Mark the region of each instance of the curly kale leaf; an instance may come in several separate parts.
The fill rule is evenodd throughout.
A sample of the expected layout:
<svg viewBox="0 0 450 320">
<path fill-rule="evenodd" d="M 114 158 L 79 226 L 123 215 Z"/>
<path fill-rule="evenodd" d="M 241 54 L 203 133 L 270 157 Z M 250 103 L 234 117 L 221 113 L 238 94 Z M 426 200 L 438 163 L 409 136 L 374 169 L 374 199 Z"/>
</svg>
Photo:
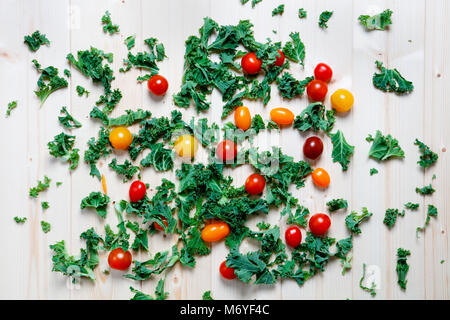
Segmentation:
<svg viewBox="0 0 450 320">
<path fill-rule="evenodd" d="M 413 83 L 405 79 L 400 73 L 397 69 L 388 69 L 384 67 L 382 62 L 376 61 L 376 65 L 380 72 L 373 75 L 373 83 L 375 87 L 383 91 L 388 92 L 394 92 L 397 94 L 404 94 L 412 92 L 413 88 L 414 88 Z"/>
</svg>

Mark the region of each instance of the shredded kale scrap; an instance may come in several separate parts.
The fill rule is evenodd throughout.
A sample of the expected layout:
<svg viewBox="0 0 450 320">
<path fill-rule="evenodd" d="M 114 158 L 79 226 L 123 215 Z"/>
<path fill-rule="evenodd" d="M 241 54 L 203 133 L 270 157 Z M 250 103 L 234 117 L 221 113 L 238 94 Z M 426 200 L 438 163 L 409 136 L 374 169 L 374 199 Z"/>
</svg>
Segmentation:
<svg viewBox="0 0 450 320">
<path fill-rule="evenodd" d="M 396 270 L 398 278 L 397 284 L 398 283 L 402 290 L 406 290 L 406 285 L 407 283 L 406 276 L 409 270 L 409 266 L 407 262 L 407 257 L 411 255 L 410 251 L 405 249 L 399 248 L 398 247 L 397 254 L 397 261 Z"/>
<path fill-rule="evenodd" d="M 393 12 L 390 9 L 386 9 L 386 10 L 378 14 L 373 16 L 365 15 L 360 15 L 358 18 L 359 22 L 363 25 L 366 30 L 386 30 L 387 27 L 392 24 L 392 22 L 391 17 Z"/>
<path fill-rule="evenodd" d="M 373 83 L 375 87 L 383 91 L 388 92 L 394 92 L 397 94 L 406 94 L 412 92 L 414 87 L 412 83 L 404 78 L 397 69 L 388 69 L 384 67 L 382 62 L 376 61 L 376 65 L 380 72 L 373 75 Z"/>
<path fill-rule="evenodd" d="M 79 155 L 79 149 L 73 148 L 75 143 L 75 136 L 68 135 L 62 132 L 62 133 L 54 137 L 54 140 L 48 143 L 48 147 L 50 155 L 54 156 L 56 158 L 60 158 L 64 162 L 70 163 L 70 170 L 74 170 L 78 165 L 80 156 Z"/>
<path fill-rule="evenodd" d="M 320 28 L 324 29 L 328 28 L 328 27 L 327 23 L 333 14 L 333 11 L 324 11 L 320 14 L 319 18 L 319 22 L 318 23 Z"/>
<path fill-rule="evenodd" d="M 399 145 L 398 140 L 394 138 L 389 134 L 384 137 L 381 131 L 377 130 L 375 138 L 374 138 L 369 134 L 365 141 L 372 142 L 371 148 L 368 156 L 380 161 L 384 161 L 394 157 L 404 158 L 404 152 Z"/>
<path fill-rule="evenodd" d="M 39 30 L 36 30 L 35 32 L 30 35 L 24 36 L 24 42 L 28 47 L 31 51 L 35 52 L 39 49 L 41 45 L 50 45 L 50 41 L 47 38 L 45 34 L 41 34 Z"/>
<path fill-rule="evenodd" d="M 417 139 L 416 139 L 414 144 L 418 146 L 421 153 L 420 159 L 417 163 L 424 169 L 428 168 L 434 164 L 438 159 L 438 154 L 434 153 L 429 147 L 422 142 Z"/>
<path fill-rule="evenodd" d="M 36 70 L 41 74 L 37 82 L 38 90 L 35 91 L 36 96 L 40 99 L 41 103 L 40 106 L 42 107 L 43 104 L 52 93 L 59 89 L 64 88 L 68 86 L 67 80 L 63 78 L 58 76 L 58 69 L 52 66 L 42 69 L 39 63 L 35 60 L 33 60 L 34 66 L 35 64 Z"/>
</svg>

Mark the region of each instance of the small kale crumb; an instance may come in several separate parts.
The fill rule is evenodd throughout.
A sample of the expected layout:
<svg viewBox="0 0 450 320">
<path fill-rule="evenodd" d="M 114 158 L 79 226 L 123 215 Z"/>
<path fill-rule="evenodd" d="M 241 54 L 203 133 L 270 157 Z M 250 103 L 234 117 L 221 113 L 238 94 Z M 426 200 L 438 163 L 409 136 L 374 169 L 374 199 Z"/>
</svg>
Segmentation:
<svg viewBox="0 0 450 320">
<path fill-rule="evenodd" d="M 338 210 L 340 209 L 344 209 L 348 208 L 348 204 L 347 200 L 343 199 L 335 199 L 328 201 L 326 204 L 328 208 L 329 212 L 333 212 Z"/>
<path fill-rule="evenodd" d="M 37 198 L 40 192 L 41 192 L 49 188 L 51 180 L 51 179 L 46 176 L 44 176 L 44 181 L 38 181 L 38 183 L 36 187 L 30 188 L 29 192 L 29 196 L 33 198 Z"/>
<path fill-rule="evenodd" d="M 440 263 L 440 264 L 444 264 L 445 262 L 445 260 L 441 260 Z"/>
<path fill-rule="evenodd" d="M 411 210 L 415 210 L 419 208 L 419 203 L 415 203 L 409 202 L 404 205 L 405 207 L 406 208 Z"/>
<path fill-rule="evenodd" d="M 24 37 L 24 43 L 28 45 L 28 47 L 31 51 L 35 52 L 39 49 L 41 45 L 50 45 L 50 41 L 47 38 L 45 34 L 41 34 L 39 30 L 36 30 L 32 35 Z"/>
<path fill-rule="evenodd" d="M 64 69 L 64 73 L 66 76 L 66 77 L 70 78 L 71 77 L 71 73 L 70 70 L 66 69 Z"/>
<path fill-rule="evenodd" d="M 428 186 L 425 186 L 421 188 L 417 187 L 416 188 L 416 193 L 418 193 L 422 195 L 430 195 L 434 193 L 435 191 L 435 190 L 430 183 Z"/>
<path fill-rule="evenodd" d="M 22 217 L 22 218 L 16 216 L 15 218 L 14 216 L 14 221 L 19 224 L 22 224 L 26 222 L 27 220 L 27 218 L 26 217 Z"/>
<path fill-rule="evenodd" d="M 298 12 L 298 15 L 299 19 L 303 19 L 307 17 L 307 12 L 304 8 L 300 8 Z"/>
<path fill-rule="evenodd" d="M 405 214 L 405 210 L 401 211 L 398 209 L 387 209 L 385 213 L 385 216 L 383 222 L 388 228 L 392 228 L 395 224 L 398 216 L 402 216 L 402 218 Z"/>
<path fill-rule="evenodd" d="M 109 275 L 110 273 L 110 271 L 106 269 L 105 270 L 104 269 L 102 273 L 106 275 Z"/>
<path fill-rule="evenodd" d="M 270 228 L 270 224 L 263 221 L 259 222 L 258 222 L 256 226 L 257 226 L 259 230 L 266 230 Z"/>
<path fill-rule="evenodd" d="M 324 29 L 328 28 L 328 27 L 327 23 L 333 14 L 333 11 L 324 11 L 320 14 L 319 18 L 319 22 L 318 23 L 320 28 Z"/>
<path fill-rule="evenodd" d="M 211 291 L 209 290 L 210 291 L 205 291 L 203 295 L 202 296 L 202 300 L 214 300 L 211 295 Z"/>
<path fill-rule="evenodd" d="M 372 176 L 379 173 L 379 171 L 375 168 L 371 168 L 370 171 L 370 176 Z"/>
<path fill-rule="evenodd" d="M 77 85 L 76 90 L 78 94 L 78 96 L 82 96 L 83 94 L 87 95 L 85 96 L 88 97 L 90 92 L 85 89 L 84 87 Z"/>
<path fill-rule="evenodd" d="M 108 32 L 112 35 L 113 34 L 119 32 L 119 26 L 117 25 L 112 24 L 111 16 L 109 11 L 106 11 L 104 15 L 101 20 L 102 24 L 104 24 L 103 29 L 104 33 Z"/>
<path fill-rule="evenodd" d="M 126 45 L 128 50 L 129 50 L 135 46 L 135 43 L 136 35 L 130 35 L 132 36 L 128 36 L 124 41 L 125 45 Z"/>
<path fill-rule="evenodd" d="M 261 0 L 252 0 L 251 3 L 252 8 L 254 8 L 256 5 L 257 4 L 263 1 Z M 241 4 L 243 4 L 243 5 L 247 3 L 250 0 L 240 0 Z"/>
<path fill-rule="evenodd" d="M 8 118 L 11 114 L 11 111 L 17 107 L 17 101 L 11 101 L 13 102 L 9 102 L 8 105 L 6 113 L 6 115 Z"/>
<path fill-rule="evenodd" d="M 384 67 L 382 62 L 376 60 L 375 64 L 380 71 L 380 73 L 374 73 L 372 80 L 375 87 L 385 92 L 394 92 L 399 95 L 408 93 L 412 92 L 414 87 L 412 82 L 405 79 L 400 73 L 397 69 L 388 69 Z"/>
<path fill-rule="evenodd" d="M 365 15 L 360 15 L 358 18 L 359 22 L 364 26 L 366 30 L 386 30 L 387 27 L 392 24 L 391 16 L 393 12 L 389 9 L 386 9 L 386 10 L 378 14 L 373 16 Z"/>
<path fill-rule="evenodd" d="M 416 235 L 417 239 L 419 237 L 418 234 L 420 231 L 424 231 L 426 227 L 429 223 L 431 219 L 431 217 L 437 217 L 438 213 L 438 212 L 437 208 L 433 205 L 428 205 L 427 216 L 424 225 L 421 227 L 417 227 L 416 230 Z"/>
<path fill-rule="evenodd" d="M 398 276 L 398 280 L 397 282 L 401 288 L 401 289 L 405 290 L 407 282 L 406 277 L 407 274 L 409 269 L 409 265 L 407 263 L 407 257 L 411 255 L 410 251 L 400 248 L 398 248 L 397 253 L 397 262 L 396 271 Z"/>
<path fill-rule="evenodd" d="M 370 296 L 376 296 L 376 290 L 375 292 L 376 286 L 376 285 L 373 281 L 370 285 L 370 287 L 367 287 L 363 285 L 364 279 L 365 279 L 366 271 L 366 265 L 364 262 L 363 267 L 363 273 L 359 283 L 360 288 L 367 292 L 368 292 L 372 295 Z"/>
<path fill-rule="evenodd" d="M 282 15 L 284 13 L 284 9 L 285 5 L 283 4 L 280 5 L 274 9 L 273 8 L 272 15 L 273 16 L 278 15 Z"/>
<path fill-rule="evenodd" d="M 420 151 L 423 154 L 420 156 L 420 160 L 417 163 L 424 169 L 429 167 L 435 163 L 438 159 L 438 154 L 434 153 L 429 147 L 422 142 L 417 139 L 416 139 L 414 144 L 418 146 Z"/>
<path fill-rule="evenodd" d="M 56 186 L 58 187 L 62 185 L 64 183 L 60 182 L 56 182 Z"/>
<path fill-rule="evenodd" d="M 436 174 L 433 174 L 432 179 L 433 180 L 437 179 L 436 178 Z"/>
<path fill-rule="evenodd" d="M 41 206 L 43 210 L 45 210 L 49 208 L 50 207 L 48 202 L 47 201 L 43 201 L 42 203 L 41 201 Z"/>
<path fill-rule="evenodd" d="M 44 233 L 48 233 L 51 229 L 51 227 L 50 223 L 43 221 L 40 222 L 42 230 Z"/>
</svg>

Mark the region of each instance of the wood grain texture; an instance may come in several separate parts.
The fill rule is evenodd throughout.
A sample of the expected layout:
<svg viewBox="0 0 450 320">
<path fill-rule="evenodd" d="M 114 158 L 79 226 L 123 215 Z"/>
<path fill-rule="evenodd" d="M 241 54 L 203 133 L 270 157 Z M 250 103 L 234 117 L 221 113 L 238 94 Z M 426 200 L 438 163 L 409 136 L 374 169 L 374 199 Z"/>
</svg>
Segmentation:
<svg viewBox="0 0 450 320">
<path fill-rule="evenodd" d="M 228 251 L 223 243 L 212 244 L 212 254 L 198 259 L 195 269 L 182 268 L 179 264 L 167 274 L 166 287 L 171 299 L 200 299 L 204 291 L 210 290 L 216 299 L 371 299 L 370 295 L 358 287 L 364 262 L 381 277 L 375 299 L 449 299 L 449 222 L 450 166 L 447 150 L 450 144 L 450 119 L 448 91 L 450 87 L 450 21 L 450 3 L 445 0 L 353 0 L 291 0 L 277 1 L 265 0 L 252 9 L 250 3 L 244 6 L 237 0 L 121 0 L 40 0 L 31 1 L 0 0 L 0 104 L 4 113 L 9 100 L 18 100 L 18 106 L 9 118 L 0 115 L 0 147 L 3 152 L 0 162 L 2 212 L 0 216 L 2 255 L 0 278 L 0 299 L 127 299 L 131 297 L 129 286 L 152 293 L 158 280 L 135 282 L 123 278 L 119 271 L 106 276 L 101 272 L 107 268 L 106 255 L 102 254 L 96 282 L 82 281 L 80 286 L 71 287 L 64 276 L 52 272 L 49 245 L 64 238 L 72 255 L 79 253 L 81 232 L 91 226 L 101 231 L 105 223 L 118 224 L 111 205 L 107 221 L 101 221 L 93 212 L 80 212 L 79 203 L 89 192 L 102 190 L 98 180 L 89 176 L 89 167 L 84 162 L 71 174 L 66 165 L 49 157 L 46 144 L 63 130 L 56 119 L 63 104 L 83 123 L 83 128 L 72 130 L 77 137 L 76 146 L 84 153 L 87 139 L 97 134 L 99 124 L 89 119 L 89 112 L 102 90 L 66 63 L 65 55 L 93 46 L 114 54 L 113 68 L 116 78 L 112 88 L 119 87 L 125 95 L 112 115 L 121 115 L 125 109 L 148 108 L 155 116 L 168 115 L 174 107 L 171 97 L 180 88 L 184 59 L 184 42 L 189 35 L 197 33 L 204 17 L 209 16 L 221 24 L 235 24 L 242 19 L 251 19 L 256 38 L 261 41 L 269 37 L 275 41 L 287 42 L 291 31 L 298 31 L 306 46 L 306 68 L 292 64 L 290 71 L 297 79 L 309 76 L 318 62 L 327 62 L 333 67 L 334 78 L 329 87 L 330 93 L 339 88 L 347 88 L 355 94 L 355 106 L 348 115 L 339 115 L 335 127 L 343 131 L 349 143 L 356 146 L 349 170 L 345 172 L 331 160 L 331 141 L 324 138 L 325 149 L 321 158 L 312 165 L 328 169 L 332 176 L 332 183 L 326 191 L 319 190 L 308 180 L 305 188 L 291 191 L 313 212 L 324 212 L 327 200 L 339 197 L 348 199 L 350 209 L 359 210 L 365 205 L 375 214 L 363 227 L 363 233 L 354 239 L 353 269 L 343 277 L 338 260 L 330 263 L 325 272 L 308 281 L 300 288 L 294 281 L 282 281 L 273 286 L 255 286 L 223 280 L 217 271 Z M 169 58 L 159 64 L 161 71 L 170 81 L 169 93 L 162 99 L 152 98 L 144 84 L 137 84 L 135 79 L 141 72 L 134 69 L 124 74 L 118 72 L 127 51 L 122 41 L 131 34 L 136 34 L 135 52 L 144 50 L 143 38 L 155 37 L 164 43 Z M 35 57 L 43 66 L 54 65 L 62 72 L 66 67 L 72 71 L 68 88 L 52 94 L 41 109 L 34 93 L 38 76 L 31 62 Z M 415 86 L 413 93 L 406 96 L 383 93 L 373 87 L 371 78 L 375 70 L 375 60 L 381 60 L 391 68 L 398 68 Z M 378 129 L 397 137 L 407 158 L 379 163 L 368 158 L 369 145 L 364 138 Z M 301 148 L 306 137 L 289 127 L 278 133 L 257 137 L 260 147 L 278 145 L 297 160 L 302 159 Z M 366 32 L 357 22 L 359 14 L 375 14 L 387 8 L 393 9 L 393 25 L 385 32 Z M 309 103 L 304 99 L 283 100 L 273 87 L 271 101 L 265 109 L 259 102 L 245 101 L 253 113 L 268 119 L 270 108 L 286 105 L 297 114 Z M 100 161 L 99 168 L 106 177 L 109 195 L 116 201 L 127 197 L 128 188 L 108 166 L 110 159 Z M 397 247 L 411 249 L 407 291 L 400 291 L 395 270 Z M 416 212 L 407 212 L 390 232 L 382 223 L 386 208 L 401 208 L 407 201 L 420 202 L 421 208 Z M 418 137 L 439 154 L 438 164 L 424 172 L 416 163 L 420 154 L 413 142 Z M 37 29 L 47 35 L 52 44 L 32 54 L 23 43 L 23 36 Z M 28 189 L 46 174 L 53 179 L 52 187 L 36 200 L 28 198 Z M 424 222 L 428 203 L 436 205 L 440 214 L 417 239 L 414 230 Z M 106 10 L 110 11 L 114 22 L 120 26 L 120 34 L 110 35 L 103 33 L 99 20 Z M 345 212 L 332 215 L 333 225 L 329 235 L 340 239 L 348 235 L 344 224 Z M 150 239 L 151 254 L 171 247 L 175 240 L 158 233 Z M 151 185 L 151 194 L 164 176 L 174 181 L 174 173 L 156 174 L 153 169 L 143 170 L 143 180 Z M 211 110 L 203 116 L 220 124 L 221 96 L 214 90 Z M 225 171 L 233 177 L 235 185 L 241 185 L 251 171 L 248 166 Z M 267 216 L 250 220 L 251 226 L 261 219 L 280 225 L 282 233 L 287 227 L 275 210 Z M 319 14 L 325 10 L 334 10 L 328 29 L 322 31 L 317 24 Z M 417 195 L 414 189 L 432 182 L 437 192 L 425 198 Z M 281 3 L 286 4 L 283 16 L 271 17 L 271 10 Z M 78 84 L 92 91 L 88 98 L 78 96 L 75 89 Z M 40 226 L 41 219 L 52 223 L 51 233 L 43 234 Z M 299 20 L 296 13 L 301 6 L 308 11 L 307 19 Z M 16 225 L 13 216 L 26 216 L 29 220 L 23 225 Z M 185 120 L 198 115 L 191 109 L 182 110 Z M 40 201 L 50 201 L 50 209 L 42 212 Z M 369 170 L 374 167 L 379 170 L 379 175 L 369 176 Z M 206 151 L 201 149 L 197 158 L 205 159 Z M 142 260 L 148 255 L 140 252 L 135 258 Z M 117 154 L 120 163 L 127 154 Z M 58 189 L 53 183 L 57 181 L 64 182 Z"/>
</svg>

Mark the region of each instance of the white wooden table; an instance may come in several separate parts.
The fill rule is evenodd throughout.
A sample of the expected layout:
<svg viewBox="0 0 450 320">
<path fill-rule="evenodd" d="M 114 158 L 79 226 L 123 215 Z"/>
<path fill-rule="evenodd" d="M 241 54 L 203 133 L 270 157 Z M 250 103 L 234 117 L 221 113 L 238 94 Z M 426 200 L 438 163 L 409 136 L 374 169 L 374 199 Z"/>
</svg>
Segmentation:
<svg viewBox="0 0 450 320">
<path fill-rule="evenodd" d="M 449 219 L 450 169 L 447 149 L 450 142 L 450 100 L 447 96 L 450 86 L 449 29 L 450 2 L 445 0 L 399 0 L 393 1 L 357 0 L 289 0 L 279 1 L 265 0 L 252 9 L 250 3 L 244 6 L 237 0 L 147 0 L 98 1 L 76 0 L 0 0 L 0 105 L 4 114 L 8 101 L 18 100 L 18 106 L 9 119 L 0 115 L 1 140 L 0 174 L 1 180 L 0 249 L 0 298 L 31 299 L 127 299 L 131 297 L 129 285 L 151 294 L 158 280 L 137 283 L 122 277 L 122 272 L 112 272 L 108 277 L 101 272 L 107 267 L 106 254 L 102 254 L 96 282 L 83 281 L 79 287 L 69 289 L 65 277 L 53 272 L 49 245 L 65 239 L 71 254 L 79 254 L 81 232 L 92 226 L 102 233 L 104 223 L 93 212 L 80 212 L 80 200 L 90 192 L 102 190 L 99 181 L 89 176 L 89 168 L 84 162 L 70 175 L 67 165 L 50 158 L 46 144 L 62 131 L 57 119 L 61 106 L 66 105 L 75 118 L 83 122 L 83 127 L 73 132 L 83 155 L 86 141 L 98 132 L 98 123 L 89 119 L 88 114 L 102 90 L 66 63 L 66 54 L 93 46 L 114 54 L 115 87 L 120 87 L 125 95 L 113 115 L 122 114 L 125 109 L 143 107 L 157 116 L 169 114 L 174 107 L 171 96 L 179 90 L 184 62 L 184 42 L 189 35 L 197 33 L 204 17 L 209 16 L 221 24 L 235 24 L 241 19 L 250 19 L 254 25 L 255 37 L 261 41 L 269 37 L 276 41 L 287 41 L 291 31 L 298 31 L 306 46 L 306 62 L 304 70 L 293 63 L 290 71 L 297 79 L 309 76 L 318 62 L 325 62 L 332 66 L 335 75 L 328 92 L 344 87 L 352 91 L 357 102 L 348 116 L 338 116 L 335 127 L 342 130 L 350 143 L 356 146 L 349 170 L 343 173 L 339 164 L 331 162 L 331 142 L 326 138 L 324 153 L 316 165 L 327 168 L 332 177 L 332 183 L 326 191 L 316 190 L 309 178 L 305 188 L 292 191 L 312 212 L 325 211 L 325 201 L 339 196 L 348 200 L 350 209 L 360 210 L 365 205 L 376 214 L 362 227 L 363 233 L 354 239 L 353 269 L 343 277 L 338 261 L 329 264 L 326 271 L 298 287 L 294 281 L 282 281 L 273 286 L 256 286 L 222 280 L 217 269 L 227 253 L 224 243 L 213 244 L 211 255 L 198 259 L 195 269 L 187 269 L 177 265 L 168 275 L 166 287 L 171 299 L 200 299 L 203 292 L 210 289 L 216 299 L 372 299 L 358 285 L 364 262 L 380 273 L 380 281 L 376 299 L 448 299 L 450 294 L 449 279 Z M 152 99 L 145 84 L 136 84 L 138 70 L 123 74 L 118 71 L 127 52 L 123 40 L 131 34 L 137 34 L 135 51 L 144 51 L 143 38 L 156 37 L 164 43 L 169 58 L 160 64 L 161 73 L 169 79 L 169 93 L 161 100 Z M 34 93 L 38 76 L 31 62 L 35 57 L 43 66 L 54 65 L 61 70 L 68 67 L 72 72 L 69 88 L 53 93 L 41 109 Z M 376 90 L 371 81 L 377 59 L 399 69 L 414 85 L 414 93 L 401 97 Z M 380 164 L 368 158 L 369 144 L 364 140 L 368 133 L 374 134 L 378 129 L 397 137 L 407 157 Z M 356 19 L 361 14 L 380 12 L 387 8 L 393 10 L 393 24 L 387 32 L 365 32 Z M 291 127 L 271 136 L 270 143 L 280 145 L 287 154 L 301 160 L 304 137 Z M 259 102 L 245 102 L 253 114 L 258 113 L 268 120 L 271 107 L 286 106 L 298 113 L 307 105 L 307 99 L 282 100 L 274 87 L 271 101 L 265 109 Z M 116 174 L 107 167 L 110 160 L 101 160 L 100 169 L 106 176 L 109 194 L 113 200 L 127 199 L 128 184 L 122 184 Z M 400 246 L 411 250 L 407 290 L 402 292 L 396 282 L 396 251 Z M 420 211 L 406 213 L 390 232 L 382 222 L 386 208 L 401 208 L 407 201 L 420 202 Z M 416 164 L 420 153 L 413 144 L 416 136 L 439 154 L 438 164 L 425 172 Z M 37 29 L 47 35 L 52 44 L 32 54 L 23 43 L 23 37 Z M 54 185 L 37 200 L 30 200 L 27 191 L 46 175 L 64 184 L 57 189 Z M 414 230 L 424 222 L 426 206 L 435 203 L 440 213 L 418 240 Z M 106 9 L 111 12 L 113 23 L 119 24 L 121 33 L 111 36 L 103 33 L 100 20 Z M 333 214 L 330 236 L 342 238 L 348 234 L 344 225 L 345 213 Z M 175 239 L 165 238 L 159 233 L 150 239 L 151 254 L 170 247 Z M 156 175 L 152 168 L 143 171 L 143 180 L 154 188 L 164 176 L 174 180 L 174 173 Z M 219 94 L 213 93 L 211 111 L 204 116 L 219 123 L 222 104 Z M 415 194 L 415 187 L 430 183 L 434 173 L 438 178 L 432 182 L 437 192 L 425 198 Z M 325 10 L 334 10 L 328 29 L 323 31 L 317 25 L 319 14 Z M 245 166 L 226 173 L 234 176 L 236 185 L 242 184 L 251 170 Z M 286 225 L 277 212 L 271 212 L 266 221 L 279 224 L 283 233 Z M 88 98 L 77 96 L 75 85 L 82 85 L 92 92 Z M 271 17 L 271 10 L 281 3 L 286 5 L 283 16 Z M 51 232 L 44 235 L 39 224 L 42 219 L 52 224 Z M 13 216 L 26 216 L 28 220 L 23 226 L 13 222 Z M 112 206 L 106 222 L 114 226 L 117 222 Z M 307 9 L 308 19 L 299 20 L 297 14 L 300 7 Z M 42 213 L 40 201 L 49 201 L 51 208 Z M 186 120 L 195 114 L 192 108 L 183 112 Z M 368 176 L 372 166 L 380 171 L 378 175 Z M 134 257 L 143 261 L 146 255 L 141 253 Z M 127 155 L 118 155 L 122 162 Z"/>
</svg>

